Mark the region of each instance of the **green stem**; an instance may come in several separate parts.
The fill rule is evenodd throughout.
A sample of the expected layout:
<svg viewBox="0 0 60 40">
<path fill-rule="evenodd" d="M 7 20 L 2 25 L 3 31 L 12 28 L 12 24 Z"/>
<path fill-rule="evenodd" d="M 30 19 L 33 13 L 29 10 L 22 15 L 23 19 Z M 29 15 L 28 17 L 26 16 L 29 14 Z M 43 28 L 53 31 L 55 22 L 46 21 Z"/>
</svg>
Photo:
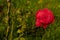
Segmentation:
<svg viewBox="0 0 60 40">
<path fill-rule="evenodd" d="M 6 32 L 6 36 L 5 40 L 8 40 L 8 36 L 9 32 L 8 34 L 10 27 L 10 0 L 7 0 L 7 10 L 8 8 L 7 12 L 8 24 L 8 26 Z"/>
<path fill-rule="evenodd" d="M 12 24 L 11 29 L 10 40 L 12 40 L 13 28 L 13 23 L 14 25 L 13 19 L 12 17 Z"/>
</svg>

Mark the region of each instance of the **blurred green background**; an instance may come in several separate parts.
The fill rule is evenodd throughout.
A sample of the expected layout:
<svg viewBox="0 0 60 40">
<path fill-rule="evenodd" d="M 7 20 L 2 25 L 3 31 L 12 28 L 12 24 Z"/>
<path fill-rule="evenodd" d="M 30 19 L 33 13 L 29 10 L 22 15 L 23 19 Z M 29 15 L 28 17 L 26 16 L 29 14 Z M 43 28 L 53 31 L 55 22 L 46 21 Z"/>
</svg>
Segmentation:
<svg viewBox="0 0 60 40">
<path fill-rule="evenodd" d="M 10 0 L 12 1 L 6 0 L 0 0 L 0 40 L 60 40 L 60 20 L 59 22 L 60 18 L 60 0 Z M 40 9 L 44 9 L 45 8 L 49 8 L 54 14 L 55 18 L 55 22 L 54 23 L 49 25 L 46 30 L 44 30 L 41 28 L 37 29 L 37 30 L 32 28 L 36 27 L 35 26 L 35 17 L 36 11 Z M 9 2 L 8 3 L 8 1 L 9 1 Z"/>
</svg>

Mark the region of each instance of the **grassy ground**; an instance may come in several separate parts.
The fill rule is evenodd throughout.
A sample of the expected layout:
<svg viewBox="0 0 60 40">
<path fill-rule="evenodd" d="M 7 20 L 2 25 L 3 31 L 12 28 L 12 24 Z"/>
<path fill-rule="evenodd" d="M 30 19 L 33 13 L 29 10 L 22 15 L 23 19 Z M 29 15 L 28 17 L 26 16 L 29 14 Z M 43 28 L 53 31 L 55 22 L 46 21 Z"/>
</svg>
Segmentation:
<svg viewBox="0 0 60 40">
<path fill-rule="evenodd" d="M 59 22 L 60 18 L 60 0 L 11 0 L 11 2 L 7 2 L 6 0 L 0 0 L 0 40 L 60 40 L 60 20 Z M 44 8 L 48 8 L 53 11 L 55 18 L 55 22 L 54 23 L 49 25 L 47 29 L 43 31 L 43 29 L 41 28 L 37 29 L 39 30 L 33 29 L 35 26 L 35 15 L 37 10 L 39 9 L 43 9 Z M 9 3 L 10 3 L 10 4 L 9 5 Z"/>
</svg>

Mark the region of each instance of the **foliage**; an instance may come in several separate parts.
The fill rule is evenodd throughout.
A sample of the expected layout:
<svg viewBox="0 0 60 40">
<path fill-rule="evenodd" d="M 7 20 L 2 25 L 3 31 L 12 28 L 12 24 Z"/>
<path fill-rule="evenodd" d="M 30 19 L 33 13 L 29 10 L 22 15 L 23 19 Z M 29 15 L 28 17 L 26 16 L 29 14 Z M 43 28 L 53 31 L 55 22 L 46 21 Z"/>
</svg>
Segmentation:
<svg viewBox="0 0 60 40">
<path fill-rule="evenodd" d="M 11 0 L 10 5 L 8 1 L 7 3 L 7 0 L 0 0 L 0 40 L 60 40 L 60 20 L 59 22 L 60 18 L 60 0 Z M 46 30 L 41 29 L 43 28 L 34 29 L 35 25 L 35 14 L 38 9 L 41 9 L 46 8 L 46 7 L 53 11 L 53 12 L 55 16 L 55 21 L 52 25 L 51 23 Z M 10 6 L 11 7 L 8 6 L 9 4 Z M 1 10 L 1 8 L 2 8 L 2 9 Z M 10 8 L 10 9 L 9 10 L 9 8 Z"/>
</svg>

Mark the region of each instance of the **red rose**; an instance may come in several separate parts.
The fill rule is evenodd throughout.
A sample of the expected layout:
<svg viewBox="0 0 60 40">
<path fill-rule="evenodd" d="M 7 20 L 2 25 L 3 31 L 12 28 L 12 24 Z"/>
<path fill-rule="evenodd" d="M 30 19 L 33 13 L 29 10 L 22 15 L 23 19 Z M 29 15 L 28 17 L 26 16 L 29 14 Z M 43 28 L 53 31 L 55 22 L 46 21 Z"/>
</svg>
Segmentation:
<svg viewBox="0 0 60 40">
<path fill-rule="evenodd" d="M 36 16 L 36 25 L 37 27 L 41 27 L 41 25 L 44 29 L 50 24 L 54 21 L 54 16 L 52 12 L 52 11 L 47 8 L 40 10 L 37 11 Z"/>
</svg>

